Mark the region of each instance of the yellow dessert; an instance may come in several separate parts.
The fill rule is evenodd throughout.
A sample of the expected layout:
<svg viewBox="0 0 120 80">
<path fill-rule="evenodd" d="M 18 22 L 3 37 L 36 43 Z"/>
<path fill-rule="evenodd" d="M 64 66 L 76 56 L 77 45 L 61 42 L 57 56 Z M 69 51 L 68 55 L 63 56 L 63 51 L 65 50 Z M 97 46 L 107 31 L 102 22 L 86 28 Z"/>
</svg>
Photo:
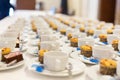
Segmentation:
<svg viewBox="0 0 120 80">
<path fill-rule="evenodd" d="M 112 43 L 112 47 L 113 47 L 115 51 L 119 51 L 118 46 L 119 40 L 113 40 Z"/>
<path fill-rule="evenodd" d="M 72 48 L 73 47 L 78 47 L 78 38 L 72 38 L 70 40 Z"/>
<path fill-rule="evenodd" d="M 107 32 L 107 34 L 113 34 L 113 30 L 112 29 L 108 29 Z"/>
<path fill-rule="evenodd" d="M 87 36 L 93 36 L 94 32 L 94 30 L 90 29 L 87 31 Z"/>
<path fill-rule="evenodd" d="M 107 35 L 105 34 L 100 34 L 99 37 L 101 42 L 107 42 Z"/>
<path fill-rule="evenodd" d="M 86 57 L 91 57 L 92 55 L 92 47 L 88 45 L 84 45 L 80 47 L 81 51 L 81 55 L 84 55 Z"/>
<path fill-rule="evenodd" d="M 2 49 L 1 52 L 2 50 L 2 55 L 6 55 L 10 53 L 11 51 L 11 49 L 6 47 L 7 48 L 2 48 Z"/>
<path fill-rule="evenodd" d="M 61 34 L 66 35 L 66 30 L 65 29 L 61 29 L 60 32 Z"/>
<path fill-rule="evenodd" d="M 80 32 L 85 32 L 85 28 L 84 27 L 80 27 Z"/>
<path fill-rule="evenodd" d="M 11 51 L 11 49 L 6 47 L 7 48 L 2 48 L 1 50 L 2 58 L 1 62 L 2 60 L 4 63 L 5 60 L 4 55 L 8 55 Z"/>
<path fill-rule="evenodd" d="M 72 34 L 70 32 L 68 35 L 68 40 L 72 38 Z"/>
<path fill-rule="evenodd" d="M 111 59 L 102 59 L 100 62 L 100 73 L 104 75 L 110 75 L 114 76 L 114 75 L 116 72 L 116 67 L 117 65 L 116 61 L 115 61 Z"/>
<path fill-rule="evenodd" d="M 44 64 L 43 63 L 43 61 L 44 53 L 49 51 L 47 50 L 43 50 L 45 49 L 41 50 L 40 50 L 38 54 L 39 54 L 39 59 L 40 63 Z"/>
</svg>

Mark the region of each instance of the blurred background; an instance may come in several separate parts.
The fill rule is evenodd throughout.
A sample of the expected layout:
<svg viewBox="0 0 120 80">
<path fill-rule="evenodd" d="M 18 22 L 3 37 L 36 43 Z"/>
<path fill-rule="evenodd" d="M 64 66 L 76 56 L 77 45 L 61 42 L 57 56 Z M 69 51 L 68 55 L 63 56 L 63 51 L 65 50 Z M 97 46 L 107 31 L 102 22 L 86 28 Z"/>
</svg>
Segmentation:
<svg viewBox="0 0 120 80">
<path fill-rule="evenodd" d="M 55 13 L 60 13 L 72 16 L 74 15 L 75 16 L 86 17 L 92 19 L 97 19 L 103 21 L 110 22 L 118 24 L 120 24 L 120 0 L 0 0 L 0 18 L 3 19 L 5 17 L 11 15 L 9 16 L 13 15 L 15 10 L 32 10 L 45 11 L 49 11 L 54 14 Z M 6 13 L 7 13 L 6 15 L 2 15 Z M 6 9 L 10 8 L 9 9 L 9 10 Z M 4 7 L 7 6 L 9 7 Z M 8 3 L 10 4 L 7 4 Z"/>
</svg>

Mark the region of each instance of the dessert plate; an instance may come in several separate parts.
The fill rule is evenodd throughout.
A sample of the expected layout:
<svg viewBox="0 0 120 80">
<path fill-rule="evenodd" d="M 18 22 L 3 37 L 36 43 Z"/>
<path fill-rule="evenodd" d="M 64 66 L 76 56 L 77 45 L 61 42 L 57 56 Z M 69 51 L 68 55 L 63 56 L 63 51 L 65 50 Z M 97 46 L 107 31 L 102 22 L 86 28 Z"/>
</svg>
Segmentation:
<svg viewBox="0 0 120 80">
<path fill-rule="evenodd" d="M 39 72 L 33 67 L 31 67 L 35 64 L 37 64 L 38 66 L 39 61 L 38 63 L 38 58 L 33 58 L 29 64 L 28 65 L 28 69 L 33 72 L 37 73 L 41 75 L 52 76 L 57 77 L 61 77 L 70 76 L 68 75 L 68 71 L 66 68 L 64 71 L 56 72 L 51 71 L 44 69 L 43 72 Z M 69 63 L 71 63 L 73 68 L 72 71 L 72 75 L 77 75 L 83 73 L 86 67 L 84 63 L 83 63 L 78 60 L 73 59 L 69 58 Z M 39 63 L 39 65 L 40 65 L 40 64 Z"/>
<path fill-rule="evenodd" d="M 92 58 L 87 58 L 82 55 L 80 55 L 80 51 L 77 51 L 70 53 L 70 57 L 76 59 L 78 59 L 85 63 L 90 64 L 98 64 L 99 61 L 98 60 L 91 57 Z"/>
<path fill-rule="evenodd" d="M 118 80 L 116 78 L 108 75 L 104 75 L 100 74 L 99 69 L 99 65 L 96 65 L 91 67 L 87 69 L 86 68 L 85 74 L 86 72 L 86 80 L 97 80 L 95 79 L 100 80 Z"/>
<path fill-rule="evenodd" d="M 21 61 L 12 65 L 10 65 L 8 66 L 7 64 L 0 62 L 0 71 L 12 69 L 16 68 L 23 65 L 24 63 L 24 61 Z"/>
</svg>

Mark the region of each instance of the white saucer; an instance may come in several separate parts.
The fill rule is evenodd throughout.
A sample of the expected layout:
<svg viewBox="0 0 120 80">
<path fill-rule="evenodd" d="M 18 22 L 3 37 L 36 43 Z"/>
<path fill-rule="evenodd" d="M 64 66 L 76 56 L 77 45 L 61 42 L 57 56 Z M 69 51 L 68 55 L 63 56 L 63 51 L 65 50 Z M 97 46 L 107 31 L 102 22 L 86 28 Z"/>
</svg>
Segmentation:
<svg viewBox="0 0 120 80">
<path fill-rule="evenodd" d="M 77 59 L 87 64 L 98 64 L 94 62 L 92 62 L 88 59 L 85 59 L 83 55 L 80 55 L 80 51 L 76 51 L 71 53 L 70 52 L 70 57 L 76 59 Z"/>
<path fill-rule="evenodd" d="M 99 69 L 99 65 L 94 65 L 96 66 L 93 66 L 89 68 L 85 71 L 86 75 L 86 80 L 117 80 L 113 77 L 108 75 L 104 75 L 100 74 Z"/>
<path fill-rule="evenodd" d="M 24 61 L 20 61 L 20 62 L 14 64 L 14 65 L 7 67 L 7 64 L 1 63 L 0 64 L 1 64 L 0 69 L 0 71 L 12 69 L 16 68 L 23 65 L 24 63 Z"/>
<path fill-rule="evenodd" d="M 58 72 L 55 72 L 49 71 L 45 69 L 44 68 L 43 72 L 37 72 L 35 68 L 31 66 L 34 65 L 32 64 L 39 63 L 38 60 L 38 58 L 33 58 L 35 59 L 32 59 L 28 66 L 28 69 L 33 72 L 37 73 L 41 75 L 52 76 L 57 77 L 61 77 L 68 76 L 68 71 L 66 70 Z M 73 66 L 72 75 L 77 75 L 83 73 L 86 67 L 84 63 L 83 63 L 78 60 L 73 59 L 69 59 L 69 61 Z"/>
</svg>

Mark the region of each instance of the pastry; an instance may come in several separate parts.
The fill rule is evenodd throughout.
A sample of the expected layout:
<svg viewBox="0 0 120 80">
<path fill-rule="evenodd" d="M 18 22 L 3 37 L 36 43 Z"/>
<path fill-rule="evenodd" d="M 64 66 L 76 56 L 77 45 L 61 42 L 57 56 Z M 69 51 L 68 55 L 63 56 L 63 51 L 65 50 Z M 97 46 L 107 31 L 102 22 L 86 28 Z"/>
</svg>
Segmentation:
<svg viewBox="0 0 120 80">
<path fill-rule="evenodd" d="M 107 35 L 105 34 L 100 34 L 99 37 L 101 42 L 107 42 Z"/>
<path fill-rule="evenodd" d="M 70 32 L 67 37 L 68 37 L 68 41 L 69 40 L 72 38 L 72 34 Z"/>
<path fill-rule="evenodd" d="M 119 40 L 113 40 L 112 43 L 112 47 L 113 47 L 115 51 L 119 51 L 118 46 L 118 44 Z"/>
<path fill-rule="evenodd" d="M 78 38 L 71 38 L 70 41 L 72 47 L 78 47 Z"/>
<path fill-rule="evenodd" d="M 113 34 L 113 30 L 112 29 L 108 29 L 107 32 L 107 34 Z"/>
<path fill-rule="evenodd" d="M 39 61 L 42 65 L 43 63 L 43 59 L 44 61 L 43 56 L 44 58 L 44 53 L 48 51 L 49 50 L 42 49 L 44 50 L 39 50 Z"/>
<path fill-rule="evenodd" d="M 85 28 L 84 27 L 80 27 L 80 32 L 85 32 Z"/>
<path fill-rule="evenodd" d="M 100 62 L 100 73 L 104 75 L 109 75 L 114 76 L 115 73 L 116 75 L 116 69 L 117 65 L 116 61 L 115 61 L 111 59 L 102 59 Z"/>
<path fill-rule="evenodd" d="M 94 32 L 95 31 L 91 29 L 87 31 L 87 36 L 93 36 Z"/>
<path fill-rule="evenodd" d="M 80 47 L 81 51 L 81 55 L 84 55 L 86 57 L 91 57 L 92 55 L 92 47 L 88 45 L 83 45 Z"/>
<path fill-rule="evenodd" d="M 16 60 L 16 62 L 19 62 L 23 60 L 23 57 L 21 52 L 17 51 L 18 52 L 12 52 L 7 55 L 4 55 L 5 63 L 10 64 L 8 63 L 12 63 L 11 62 Z"/>
<path fill-rule="evenodd" d="M 6 47 L 7 48 L 2 48 L 1 51 L 2 57 L 2 61 L 6 61 L 5 60 L 4 56 L 9 54 L 11 51 L 11 49 Z"/>
<path fill-rule="evenodd" d="M 65 29 L 61 29 L 60 32 L 61 34 L 66 35 L 66 30 Z"/>
</svg>

